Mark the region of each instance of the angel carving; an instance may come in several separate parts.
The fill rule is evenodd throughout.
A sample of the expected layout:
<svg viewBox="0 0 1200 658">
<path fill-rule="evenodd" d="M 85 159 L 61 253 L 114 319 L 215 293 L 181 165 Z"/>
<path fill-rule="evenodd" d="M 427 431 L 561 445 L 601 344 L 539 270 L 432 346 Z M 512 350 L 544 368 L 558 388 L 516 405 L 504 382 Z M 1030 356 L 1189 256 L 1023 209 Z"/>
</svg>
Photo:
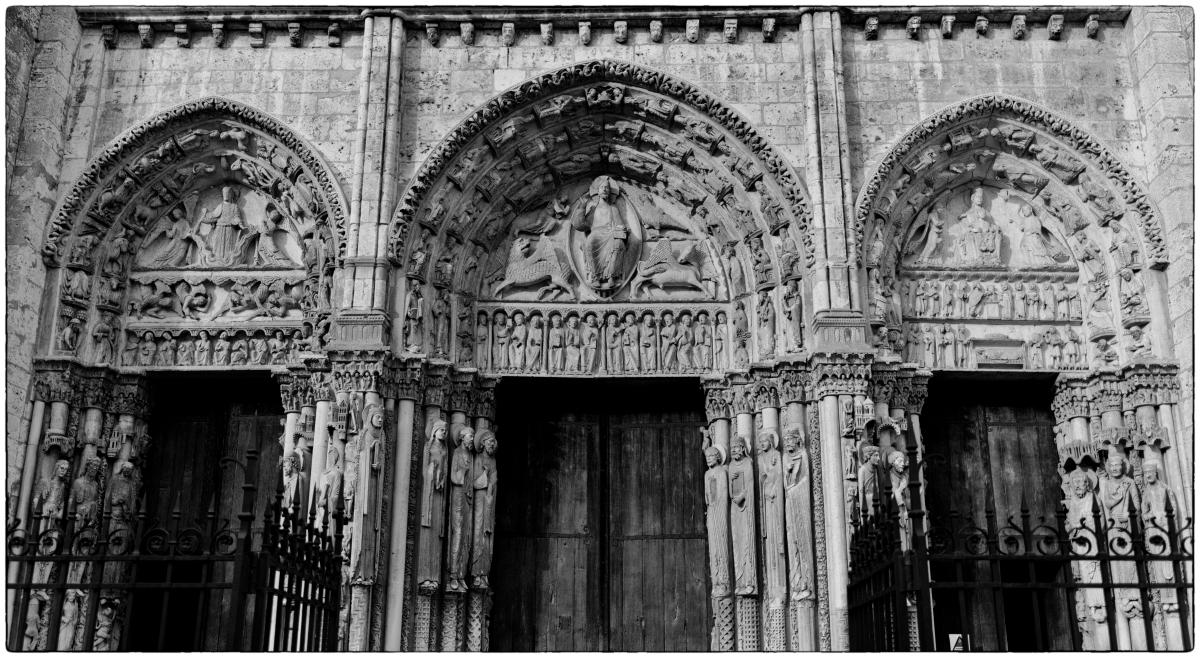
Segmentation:
<svg viewBox="0 0 1200 658">
<path fill-rule="evenodd" d="M 654 286 L 661 289 L 672 288 L 694 288 L 708 295 L 710 294 L 701 276 L 698 265 L 699 255 L 696 248 L 696 243 L 688 243 L 680 257 L 676 259 L 670 241 L 665 238 L 659 238 L 652 252 L 647 260 L 637 264 L 637 273 L 632 282 L 632 289 L 635 296 L 640 295 L 646 286 Z"/>
<path fill-rule="evenodd" d="M 1020 247 L 1013 252 L 1014 259 L 1020 259 L 1017 265 L 1032 269 L 1048 268 L 1055 267 L 1068 258 L 1068 254 L 1054 238 L 1040 217 L 1029 204 L 1021 204 L 1015 224 L 1021 229 Z"/>
<path fill-rule="evenodd" d="M 906 256 L 919 252 L 916 263 L 921 264 L 929 263 L 941 243 L 942 235 L 945 225 L 945 220 L 942 216 L 942 211 L 940 207 L 934 206 L 927 211 L 924 223 L 920 224 L 910 237 L 904 252 Z"/>
<path fill-rule="evenodd" d="M 549 283 L 538 291 L 538 299 L 549 292 L 559 291 L 568 294 L 574 299 L 575 295 L 569 284 L 571 270 L 564 253 L 548 239 L 540 239 L 532 255 L 526 257 L 526 253 L 531 246 L 528 238 L 518 237 L 512 243 L 502 282 L 494 289 L 493 296 L 497 297 L 505 290 L 514 286 L 522 287 L 544 282 Z"/>
</svg>

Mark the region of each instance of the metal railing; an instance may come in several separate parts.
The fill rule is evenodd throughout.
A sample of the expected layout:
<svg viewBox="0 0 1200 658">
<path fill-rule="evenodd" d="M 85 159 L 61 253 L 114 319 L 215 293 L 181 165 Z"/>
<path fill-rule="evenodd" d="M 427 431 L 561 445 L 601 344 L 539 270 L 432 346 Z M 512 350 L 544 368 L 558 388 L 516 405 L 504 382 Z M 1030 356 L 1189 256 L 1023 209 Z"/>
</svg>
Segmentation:
<svg viewBox="0 0 1200 658">
<path fill-rule="evenodd" d="M 1068 525 L 1068 509 L 1060 506 L 1053 519 L 1034 520 L 1023 498 L 1019 515 L 1001 521 L 991 505 L 986 508 L 984 526 L 977 526 L 954 510 L 925 529 L 918 470 L 941 459 L 934 455 L 918 463 L 915 447 L 909 446 L 909 490 L 913 508 L 904 513 L 886 487 L 868 518 L 853 525 L 849 595 L 850 650 L 868 651 L 947 650 L 954 648 L 977 650 L 1191 650 L 1192 520 L 1177 523 L 1169 496 L 1158 519 L 1145 519 L 1130 505 L 1125 522 L 1109 523 L 1094 496 L 1090 512 Z M 901 537 L 904 525 L 911 528 L 911 549 Z M 1008 619 L 1014 611 L 1020 619 Z"/>
<path fill-rule="evenodd" d="M 247 450 L 245 464 L 226 457 L 225 461 L 243 469 L 242 508 L 235 524 L 217 518 L 215 495 L 202 519 L 185 519 L 177 502 L 166 520 L 148 519 L 144 497 L 135 518 L 123 518 L 122 508 L 104 510 L 96 522 L 77 517 L 76 501 L 69 501 L 63 519 L 34 514 L 28 529 L 10 525 L 7 536 L 9 627 L 7 647 L 12 651 L 248 650 L 332 650 L 336 647 L 343 511 L 336 511 L 333 537 L 318 531 L 312 518 L 300 520 L 296 511 L 284 508 L 282 479 L 264 516 L 262 550 L 252 551 L 258 451 Z M 247 619 L 254 619 L 249 635 L 246 630 Z"/>
</svg>

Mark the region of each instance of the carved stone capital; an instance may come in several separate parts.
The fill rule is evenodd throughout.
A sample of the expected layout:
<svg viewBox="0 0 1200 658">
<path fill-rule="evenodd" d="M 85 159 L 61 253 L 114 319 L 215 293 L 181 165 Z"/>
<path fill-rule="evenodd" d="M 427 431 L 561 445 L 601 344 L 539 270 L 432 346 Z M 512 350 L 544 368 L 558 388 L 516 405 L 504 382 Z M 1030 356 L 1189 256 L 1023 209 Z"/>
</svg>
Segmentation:
<svg viewBox="0 0 1200 658">
<path fill-rule="evenodd" d="M 150 409 L 150 399 L 145 375 L 124 374 L 119 376 L 113 390 L 110 400 L 109 410 L 113 413 L 121 415 L 129 415 L 143 419 L 148 418 Z"/>
<path fill-rule="evenodd" d="M 383 374 L 383 359 L 371 353 L 362 354 L 358 359 L 348 360 L 349 353 L 339 353 L 332 363 L 332 385 L 336 392 L 365 392 L 381 393 L 380 385 Z"/>
<path fill-rule="evenodd" d="M 928 397 L 928 384 L 929 380 L 932 376 L 932 372 L 924 369 L 919 369 L 914 372 L 911 381 L 911 385 L 905 406 L 908 414 L 921 415 L 924 404 Z"/>
<path fill-rule="evenodd" d="M 780 382 L 781 403 L 786 404 L 794 402 L 805 402 L 811 399 L 811 373 L 806 370 L 786 370 L 780 374 Z"/>
<path fill-rule="evenodd" d="M 335 399 L 334 391 L 332 383 L 332 374 L 328 371 L 319 370 L 312 372 L 309 380 L 313 391 L 314 400 L 319 401 L 331 401 Z"/>
<path fill-rule="evenodd" d="M 734 414 L 751 414 L 755 412 L 755 399 L 753 394 L 752 385 L 746 384 L 739 384 L 731 386 L 730 390 L 732 394 L 731 401 L 732 410 Z"/>
<path fill-rule="evenodd" d="M 432 363 L 427 363 L 425 367 L 424 404 L 429 406 L 444 407 L 449 389 L 449 368 L 446 364 Z"/>
<path fill-rule="evenodd" d="M 450 374 L 449 399 L 447 409 L 450 413 L 459 412 L 469 414 L 474 410 L 475 400 L 475 375 L 471 373 L 456 373 Z"/>
<path fill-rule="evenodd" d="M 866 395 L 869 389 L 872 355 L 860 353 L 822 353 L 814 354 L 812 366 L 813 390 L 814 398 L 820 399 L 830 395 Z"/>
<path fill-rule="evenodd" d="M 1114 411 L 1118 412 L 1122 410 L 1124 399 L 1124 383 L 1119 373 L 1103 371 L 1093 376 L 1090 388 L 1095 412 L 1101 414 Z"/>
<path fill-rule="evenodd" d="M 1091 398 L 1089 387 L 1089 376 L 1084 374 L 1064 373 L 1059 375 L 1055 383 L 1055 394 L 1052 407 L 1057 423 L 1063 423 L 1078 417 L 1086 417 L 1090 416 Z"/>
<path fill-rule="evenodd" d="M 705 382 L 705 403 L 706 413 L 709 423 L 719 420 L 728 420 L 733 416 L 732 405 L 733 392 L 722 382 Z"/>
<path fill-rule="evenodd" d="M 424 386 L 424 370 L 423 361 L 419 359 L 394 359 L 385 370 L 386 387 L 388 391 L 384 396 L 400 400 L 411 400 L 421 403 Z"/>
<path fill-rule="evenodd" d="M 751 385 L 755 409 L 761 411 L 766 408 L 778 408 L 780 405 L 780 400 L 778 380 L 774 379 L 767 379 L 755 383 Z"/>
<path fill-rule="evenodd" d="M 473 417 L 494 420 L 495 416 L 495 385 L 499 382 L 499 378 L 480 377 L 476 383 L 474 391 L 474 408 L 472 414 Z"/>
<path fill-rule="evenodd" d="M 1150 363 L 1138 362 L 1126 366 L 1123 371 L 1124 381 L 1124 410 L 1133 410 L 1141 406 L 1173 403 L 1177 401 L 1179 386 L 1177 365 L 1170 363 Z"/>
</svg>

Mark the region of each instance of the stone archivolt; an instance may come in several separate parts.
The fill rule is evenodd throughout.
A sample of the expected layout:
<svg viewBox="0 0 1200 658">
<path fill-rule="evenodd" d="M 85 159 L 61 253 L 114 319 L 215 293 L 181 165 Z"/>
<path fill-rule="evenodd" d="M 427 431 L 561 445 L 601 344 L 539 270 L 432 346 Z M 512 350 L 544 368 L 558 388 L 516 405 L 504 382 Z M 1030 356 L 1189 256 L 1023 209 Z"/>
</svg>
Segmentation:
<svg viewBox="0 0 1200 658">
<path fill-rule="evenodd" d="M 566 327 L 574 314 L 587 335 L 616 313 L 619 326 L 630 313 L 640 322 L 648 310 L 654 319 L 643 332 L 666 338 L 650 368 L 642 365 L 652 348 L 645 344 L 637 367 L 618 366 L 620 373 L 702 372 L 766 361 L 803 349 L 801 276 L 813 256 L 808 232 L 809 208 L 800 182 L 783 160 L 742 119 L 699 90 L 651 70 L 623 62 L 599 61 L 572 66 L 527 82 L 492 100 L 456 128 L 427 161 L 402 199 L 393 218 L 389 256 L 407 275 L 405 344 L 411 351 L 446 356 L 463 365 L 519 373 L 584 373 L 584 366 L 558 369 L 552 359 L 539 366 L 496 364 L 495 350 L 468 349 L 467 343 L 496 342 L 495 329 L 480 331 L 472 302 L 488 305 L 487 320 L 503 305 L 546 304 L 544 313 L 511 308 L 502 322 L 517 314 L 542 324 L 515 332 L 547 331 L 543 343 L 521 348 L 544 361 L 557 346 L 550 304 L 561 304 L 557 314 Z M 677 366 L 673 341 L 698 330 L 706 342 L 716 329 L 718 310 L 734 327 L 710 346 L 686 346 Z M 485 351 L 494 355 L 490 364 L 480 362 Z M 684 328 L 673 321 L 687 317 Z"/>
<path fill-rule="evenodd" d="M 331 169 L 306 144 L 275 119 L 232 101 L 213 97 L 177 106 L 128 131 L 105 149 L 65 197 L 54 218 L 43 254 L 48 265 L 59 272 L 59 306 L 51 353 L 101 364 L 143 367 L 270 366 L 297 362 L 299 352 L 319 350 L 333 305 L 333 277 L 344 253 L 345 205 Z"/>
<path fill-rule="evenodd" d="M 881 355 L 893 353 L 929 368 L 1069 370 L 1154 358 L 1148 327 L 1150 316 L 1143 270 L 1166 267 L 1160 222 L 1140 189 L 1107 149 L 1067 122 L 1026 101 L 995 95 L 973 99 L 939 113 L 908 133 L 885 158 L 858 198 L 855 228 L 863 243 L 871 312 L 869 317 Z"/>
</svg>

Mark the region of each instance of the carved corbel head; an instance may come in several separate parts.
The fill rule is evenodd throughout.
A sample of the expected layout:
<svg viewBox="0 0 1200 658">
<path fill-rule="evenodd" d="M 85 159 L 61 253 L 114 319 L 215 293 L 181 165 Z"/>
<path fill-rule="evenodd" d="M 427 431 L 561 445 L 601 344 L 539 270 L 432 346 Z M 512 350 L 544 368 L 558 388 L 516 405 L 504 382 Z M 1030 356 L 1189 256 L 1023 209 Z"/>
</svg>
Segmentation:
<svg viewBox="0 0 1200 658">
<path fill-rule="evenodd" d="M 300 23 L 296 22 L 291 22 L 287 24 L 290 47 L 301 47 L 302 43 L 302 31 Z"/>
<path fill-rule="evenodd" d="M 776 20 L 773 18 L 764 18 L 762 25 L 762 38 L 764 43 L 768 43 L 773 42 L 776 32 Z"/>
<path fill-rule="evenodd" d="M 430 45 L 435 47 L 439 45 L 440 39 L 440 31 L 439 24 L 435 22 L 426 23 L 426 34 Z"/>
<path fill-rule="evenodd" d="M 510 22 L 506 23 L 503 23 L 501 27 L 501 42 L 503 46 L 510 47 L 514 45 L 515 41 L 515 24 Z"/>
<path fill-rule="evenodd" d="M 734 43 L 737 41 L 738 31 L 738 22 L 736 18 L 732 18 L 724 20 L 723 36 L 726 43 Z"/>
<path fill-rule="evenodd" d="M 338 21 L 331 22 L 327 28 L 327 42 L 329 47 L 341 47 L 341 27 Z"/>
<path fill-rule="evenodd" d="M 152 25 L 148 24 L 138 24 L 138 30 L 141 46 L 143 48 L 150 48 L 153 46 L 154 38 L 154 30 Z"/>
<path fill-rule="evenodd" d="M 989 29 L 989 19 L 985 16 L 979 15 L 975 21 L 975 30 L 978 36 L 986 36 Z"/>
<path fill-rule="evenodd" d="M 1024 39 L 1026 32 L 1026 16 L 1018 14 L 1013 16 L 1011 27 L 1012 37 L 1015 40 L 1019 40 Z"/>
<path fill-rule="evenodd" d="M 545 46 L 553 45 L 554 41 L 554 24 L 550 22 L 540 23 L 540 32 L 542 44 Z"/>
<path fill-rule="evenodd" d="M 1098 38 L 1098 31 L 1100 26 L 1098 14 L 1092 14 L 1088 16 L 1086 23 L 1086 31 L 1088 38 L 1094 39 Z"/>
<path fill-rule="evenodd" d="M 623 44 L 627 43 L 628 31 L 627 21 L 614 21 L 614 39 L 616 43 Z"/>
<path fill-rule="evenodd" d="M 116 47 L 117 39 L 117 35 L 115 25 L 101 25 L 101 37 L 103 45 L 107 49 L 112 49 Z"/>
<path fill-rule="evenodd" d="M 690 19 L 686 21 L 685 32 L 685 38 L 690 43 L 696 43 L 699 38 L 699 19 Z"/>
<path fill-rule="evenodd" d="M 663 36 L 663 26 L 661 20 L 651 20 L 649 26 L 650 38 L 653 43 L 661 43 Z"/>
<path fill-rule="evenodd" d="M 951 15 L 945 15 L 941 17 L 940 26 L 943 39 L 948 39 L 952 38 L 952 33 L 955 16 Z"/>
<path fill-rule="evenodd" d="M 921 25 L 921 20 L 919 16 L 913 16 L 908 19 L 906 26 L 906 32 L 909 39 L 918 39 Z"/>
<path fill-rule="evenodd" d="M 879 23 L 879 19 L 875 16 L 871 16 L 866 19 L 864 27 L 864 36 L 867 41 L 878 39 Z"/>
<path fill-rule="evenodd" d="M 463 45 L 468 46 L 474 45 L 475 37 L 475 25 L 471 22 L 460 22 L 459 27 L 461 41 Z"/>
<path fill-rule="evenodd" d="M 586 46 L 590 45 L 592 37 L 590 21 L 582 21 L 578 23 L 579 38 L 580 44 Z"/>
<path fill-rule="evenodd" d="M 1048 25 L 1049 39 L 1052 40 L 1060 40 L 1064 29 L 1064 16 L 1061 14 L 1054 14 L 1049 17 Z"/>
<path fill-rule="evenodd" d="M 226 36 L 225 27 L 223 23 L 212 23 L 212 32 L 215 46 L 219 48 L 225 44 Z"/>
<path fill-rule="evenodd" d="M 176 46 L 182 48 L 190 48 L 190 29 L 187 23 L 176 23 L 173 31 L 176 38 Z"/>
</svg>

